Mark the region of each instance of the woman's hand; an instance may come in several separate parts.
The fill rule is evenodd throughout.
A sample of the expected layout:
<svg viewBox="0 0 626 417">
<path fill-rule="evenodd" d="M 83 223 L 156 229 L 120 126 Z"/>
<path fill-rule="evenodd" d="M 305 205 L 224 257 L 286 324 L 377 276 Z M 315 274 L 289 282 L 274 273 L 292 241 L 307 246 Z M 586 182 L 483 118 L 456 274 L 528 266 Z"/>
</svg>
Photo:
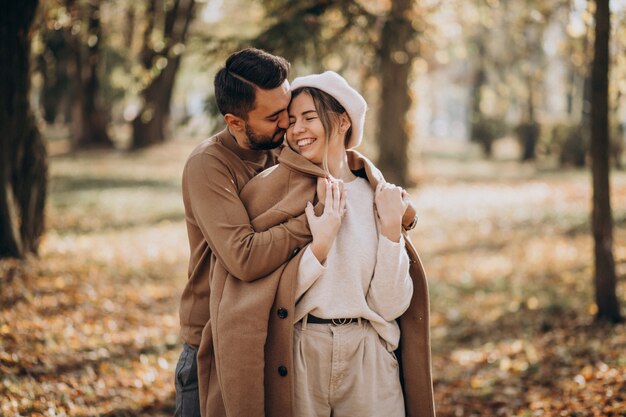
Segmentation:
<svg viewBox="0 0 626 417">
<path fill-rule="evenodd" d="M 408 201 L 403 197 L 404 191 L 402 188 L 389 183 L 380 182 L 375 190 L 375 202 L 381 227 L 381 233 L 390 240 L 394 242 L 399 242 L 401 234 L 402 220 L 403 215 L 408 205 Z"/>
<path fill-rule="evenodd" d="M 344 191 L 344 182 L 329 175 L 329 178 L 319 177 L 317 179 L 317 188 L 316 190 L 318 201 L 325 201 L 326 197 L 326 188 L 327 184 L 337 183 L 339 187 L 339 191 L 342 192 Z"/>
<path fill-rule="evenodd" d="M 309 202 L 305 210 L 311 232 L 313 239 L 311 245 L 312 251 L 320 263 L 323 263 L 326 259 L 339 230 L 341 223 L 341 219 L 345 211 L 346 204 L 345 193 L 343 186 L 343 182 L 339 180 L 329 180 L 320 178 L 318 181 L 318 189 L 319 191 L 321 181 L 325 202 L 324 210 L 321 216 L 317 217 L 314 212 L 313 205 Z"/>
</svg>

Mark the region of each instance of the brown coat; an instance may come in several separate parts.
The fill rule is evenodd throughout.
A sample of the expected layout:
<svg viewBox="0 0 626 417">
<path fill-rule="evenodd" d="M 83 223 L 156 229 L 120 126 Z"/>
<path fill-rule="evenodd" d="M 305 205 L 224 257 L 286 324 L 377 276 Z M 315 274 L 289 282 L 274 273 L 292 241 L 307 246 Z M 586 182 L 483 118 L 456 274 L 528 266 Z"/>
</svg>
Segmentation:
<svg viewBox="0 0 626 417">
<path fill-rule="evenodd" d="M 292 355 L 293 331 L 292 315 L 295 311 L 295 281 L 301 253 L 297 250 L 292 259 L 264 278 L 248 284 L 233 277 L 213 276 L 211 288 L 211 320 L 204 329 L 198 357 L 202 414 L 206 417 L 293 417 L 293 359 Z M 321 169 L 286 147 L 280 156 L 278 165 L 263 172 L 249 182 L 239 196 L 246 207 L 255 230 L 262 231 L 303 213 L 306 203 L 315 199 L 317 177 L 326 175 Z M 407 417 L 430 417 L 435 416 L 431 373 L 429 331 L 429 306 L 427 284 L 422 264 L 409 238 L 405 236 L 410 262 L 410 273 L 413 280 L 414 291 L 410 307 L 399 319 L 402 334 L 398 354 L 401 365 Z M 381 174 L 370 162 L 355 151 L 349 151 L 350 168 L 358 175 L 367 178 L 374 188 L 383 178 Z"/>
<path fill-rule="evenodd" d="M 307 244 L 311 238 L 305 216 L 296 217 L 288 222 L 258 233 L 252 228 L 247 211 L 240 199 L 239 194 L 248 181 L 260 172 L 276 164 L 279 150 L 265 151 L 242 150 L 228 130 L 224 130 L 202 142 L 188 158 L 183 172 L 182 189 L 190 251 L 188 280 L 181 297 L 180 310 L 181 337 L 188 344 L 195 346 L 200 344 L 202 331 L 211 316 L 209 305 L 212 275 L 232 274 L 242 281 L 251 281 L 265 276 L 287 261 L 294 249 Z"/>
</svg>

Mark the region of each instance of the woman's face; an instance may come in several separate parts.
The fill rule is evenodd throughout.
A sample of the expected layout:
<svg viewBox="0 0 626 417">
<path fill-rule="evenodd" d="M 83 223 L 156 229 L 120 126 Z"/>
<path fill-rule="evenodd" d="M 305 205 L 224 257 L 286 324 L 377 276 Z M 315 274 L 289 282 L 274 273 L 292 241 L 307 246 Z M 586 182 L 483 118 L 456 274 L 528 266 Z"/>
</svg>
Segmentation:
<svg viewBox="0 0 626 417">
<path fill-rule="evenodd" d="M 315 164 L 321 164 L 324 158 L 325 140 L 326 134 L 321 121 L 318 116 L 312 97 L 306 93 L 301 93 L 291 101 L 288 111 L 289 115 L 289 124 L 286 134 L 287 140 L 291 148 Z"/>
</svg>

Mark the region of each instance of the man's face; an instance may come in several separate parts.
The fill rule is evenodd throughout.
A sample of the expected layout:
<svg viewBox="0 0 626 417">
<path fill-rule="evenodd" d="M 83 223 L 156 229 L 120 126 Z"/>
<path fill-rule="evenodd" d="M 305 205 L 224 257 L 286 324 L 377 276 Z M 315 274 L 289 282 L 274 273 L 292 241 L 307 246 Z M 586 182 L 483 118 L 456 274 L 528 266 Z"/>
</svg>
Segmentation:
<svg viewBox="0 0 626 417">
<path fill-rule="evenodd" d="M 263 150 L 276 148 L 282 144 L 285 132 L 289 124 L 287 110 L 291 96 L 289 83 L 286 79 L 283 84 L 275 89 L 267 90 L 256 88 L 256 95 L 255 108 L 248 113 L 247 121 L 245 121 L 245 130 L 247 137 L 247 148 L 257 150 Z"/>
</svg>

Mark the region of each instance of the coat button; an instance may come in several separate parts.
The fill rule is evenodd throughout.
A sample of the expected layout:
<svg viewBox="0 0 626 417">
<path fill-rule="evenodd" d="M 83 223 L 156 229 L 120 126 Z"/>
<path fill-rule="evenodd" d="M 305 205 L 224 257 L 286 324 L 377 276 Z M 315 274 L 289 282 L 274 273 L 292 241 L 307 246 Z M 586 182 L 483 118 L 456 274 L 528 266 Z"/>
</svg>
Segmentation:
<svg viewBox="0 0 626 417">
<path fill-rule="evenodd" d="M 278 368 L 278 372 L 280 376 L 284 377 L 287 376 L 288 372 L 287 368 L 284 366 L 279 366 Z"/>
<path fill-rule="evenodd" d="M 288 317 L 288 310 L 284 308 L 279 308 L 277 312 L 279 318 L 284 319 Z"/>
<path fill-rule="evenodd" d="M 299 253 L 301 249 L 298 247 L 296 248 L 295 248 L 291 255 L 291 258 L 293 258 Z"/>
</svg>

